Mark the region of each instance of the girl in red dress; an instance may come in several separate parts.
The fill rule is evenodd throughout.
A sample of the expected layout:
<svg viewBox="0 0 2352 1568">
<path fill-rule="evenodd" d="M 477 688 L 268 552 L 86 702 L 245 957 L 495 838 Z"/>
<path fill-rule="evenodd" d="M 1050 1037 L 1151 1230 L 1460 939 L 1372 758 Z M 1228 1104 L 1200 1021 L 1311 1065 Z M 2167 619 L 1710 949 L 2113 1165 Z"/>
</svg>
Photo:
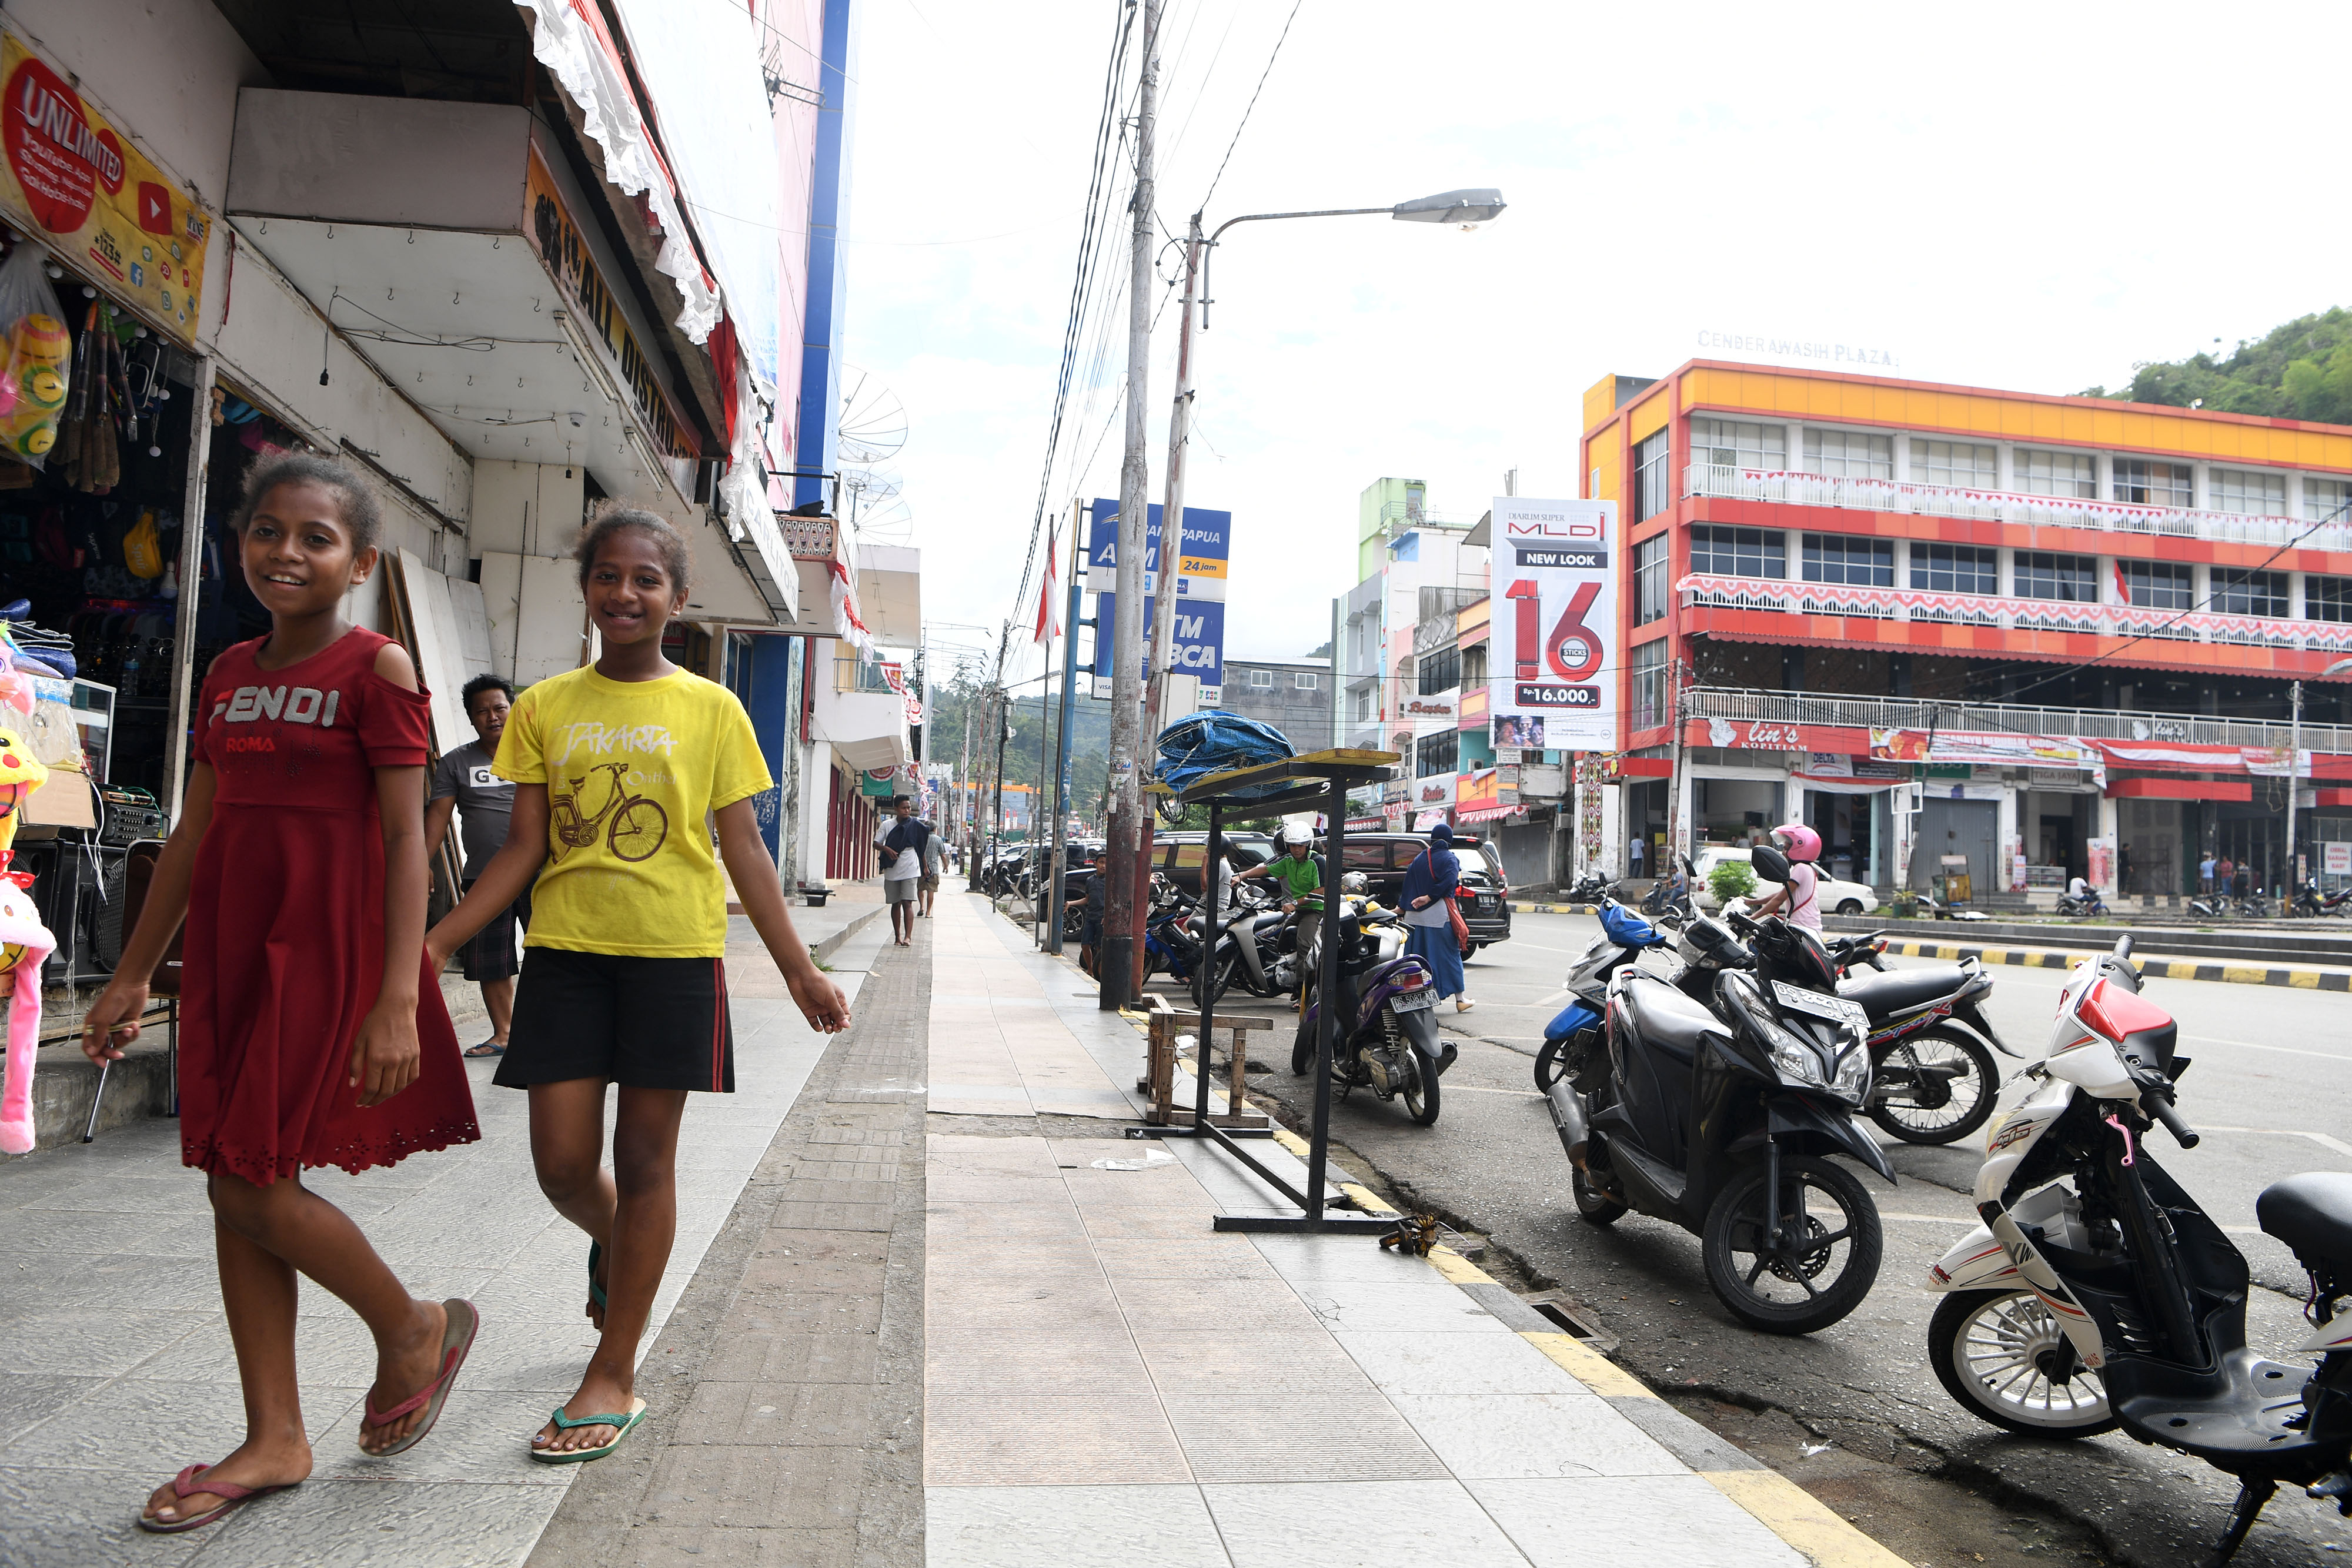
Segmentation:
<svg viewBox="0 0 2352 1568">
<path fill-rule="evenodd" d="M 424 965 L 427 868 L 422 821 L 428 705 L 405 651 L 342 618 L 344 596 L 376 568 L 380 517 L 373 497 L 350 470 L 322 458 L 289 455 L 257 468 L 236 521 L 246 582 L 273 617 L 268 636 L 227 649 L 211 665 L 194 719 L 194 763 L 179 820 L 160 857 L 144 910 L 113 978 L 85 1018 L 84 1050 L 96 1061 L 120 1058 L 147 1003 L 148 979 L 184 918 L 182 1080 L 183 1162 L 206 1171 L 225 1308 L 237 1356 L 247 1418 L 245 1442 L 213 1466 L 191 1465 L 152 1495 L 138 1523 L 158 1533 L 191 1530 L 310 1475 L 311 1456 L 299 1400 L 294 1351 L 299 1271 L 352 1306 L 373 1333 L 379 1360 L 358 1442 L 364 1452 L 383 1457 L 415 1445 L 432 1427 L 478 1321 L 470 1303 L 413 1299 L 347 1215 L 302 1185 L 303 1168 L 329 1165 L 354 1172 L 479 1137 L 467 1080 L 436 977 Z"/>
</svg>

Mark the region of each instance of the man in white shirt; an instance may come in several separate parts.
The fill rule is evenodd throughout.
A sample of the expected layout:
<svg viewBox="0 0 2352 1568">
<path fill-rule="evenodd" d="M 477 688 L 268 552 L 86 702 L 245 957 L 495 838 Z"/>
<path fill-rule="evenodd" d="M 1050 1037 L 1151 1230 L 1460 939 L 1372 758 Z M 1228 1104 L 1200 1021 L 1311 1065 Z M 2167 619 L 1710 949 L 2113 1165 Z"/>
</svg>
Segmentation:
<svg viewBox="0 0 2352 1568">
<path fill-rule="evenodd" d="M 894 821 L 875 841 L 883 870 L 885 898 L 890 913 L 896 946 L 911 946 L 919 888 L 931 830 L 913 817 L 913 799 L 900 795 L 893 800 Z"/>
</svg>

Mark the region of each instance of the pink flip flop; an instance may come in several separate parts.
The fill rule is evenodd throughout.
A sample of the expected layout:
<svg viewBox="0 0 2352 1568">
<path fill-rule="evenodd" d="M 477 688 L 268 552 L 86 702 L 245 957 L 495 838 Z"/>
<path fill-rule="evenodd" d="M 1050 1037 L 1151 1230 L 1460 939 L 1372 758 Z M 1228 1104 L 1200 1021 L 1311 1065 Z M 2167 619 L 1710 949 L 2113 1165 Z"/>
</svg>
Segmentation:
<svg viewBox="0 0 2352 1568">
<path fill-rule="evenodd" d="M 443 1341 L 442 1371 L 434 1383 L 391 1409 L 379 1412 L 363 1401 L 364 1417 L 361 1433 L 383 1427 L 422 1407 L 427 1412 L 424 1424 L 390 1448 L 379 1451 L 361 1450 L 373 1458 L 389 1458 L 415 1447 L 429 1434 L 437 1419 L 446 1397 L 476 1337 L 479 1323 L 478 1312 L 469 1301 L 455 1299 L 444 1301 L 447 1320 Z"/>
<path fill-rule="evenodd" d="M 199 1494 L 215 1495 L 226 1500 L 217 1506 L 198 1515 L 168 1521 L 142 1514 L 136 1521 L 139 1529 L 152 1533 L 174 1533 L 194 1530 L 215 1521 L 248 1501 L 288 1489 L 292 1483 L 248 1489 L 231 1482 L 206 1482 L 202 1479 L 213 1467 L 192 1464 L 180 1471 L 172 1483 L 176 1495 L 182 1499 Z"/>
</svg>

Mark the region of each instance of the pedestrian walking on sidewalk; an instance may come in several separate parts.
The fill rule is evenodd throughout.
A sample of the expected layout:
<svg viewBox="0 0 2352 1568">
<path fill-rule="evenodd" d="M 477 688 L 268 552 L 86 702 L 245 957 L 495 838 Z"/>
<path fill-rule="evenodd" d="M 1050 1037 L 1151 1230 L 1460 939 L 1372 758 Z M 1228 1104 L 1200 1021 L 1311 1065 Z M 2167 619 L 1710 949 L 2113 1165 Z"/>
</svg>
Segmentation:
<svg viewBox="0 0 2352 1568">
<path fill-rule="evenodd" d="M 935 826 L 925 823 L 926 838 L 921 863 L 922 867 L 919 883 L 919 915 L 925 918 L 932 915 L 936 896 L 941 883 L 942 868 L 948 852 L 945 836 L 938 831 Z"/>
<path fill-rule="evenodd" d="M 902 796 L 892 799 L 893 821 L 875 840 L 884 871 L 884 888 L 896 946 L 911 946 L 919 890 L 931 833 L 929 826 L 914 817 L 912 798 Z"/>
<path fill-rule="evenodd" d="M 1441 821 L 1429 831 L 1429 846 L 1408 866 L 1400 896 L 1405 911 L 1402 920 L 1407 928 L 1407 952 L 1420 957 L 1432 975 L 1439 998 L 1454 997 L 1457 1013 L 1470 1011 L 1475 1004 L 1467 998 L 1463 951 L 1454 925 L 1453 898 L 1460 892 L 1460 864 L 1451 847 L 1453 835 L 1450 825 Z"/>
<path fill-rule="evenodd" d="M 811 1027 L 829 1033 L 848 1027 L 849 1008 L 796 934 L 751 804 L 772 783 L 747 714 L 730 691 L 667 663 L 661 650 L 665 625 L 684 609 L 689 582 L 688 546 L 668 521 L 644 510 L 614 508 L 590 523 L 577 548 L 583 592 L 603 651 L 594 664 L 545 679 L 521 693 L 505 728 L 494 768 L 516 786 L 509 835 L 463 902 L 426 936 L 427 956 L 440 962 L 533 887 L 533 910 L 518 989 L 512 1038 L 493 1082 L 529 1092 L 531 1151 L 540 1186 L 557 1210 L 589 1235 L 587 1314 L 602 1336 L 578 1390 L 530 1441 L 534 1459 L 576 1463 L 609 1454 L 646 1415 L 633 1390 L 635 1355 L 669 1257 L 677 1225 L 676 1150 L 688 1092 L 732 1092 L 735 1069 L 724 972 L 728 881 Z M 602 1168 L 605 1086 L 619 1084 L 612 1172 Z M 714 857 L 706 819 L 715 819 L 725 875 Z"/>
<path fill-rule="evenodd" d="M 1099 978 L 1097 952 L 1102 944 L 1103 925 L 1107 908 L 1108 875 L 1108 856 L 1106 851 L 1097 849 L 1091 856 L 1092 875 L 1087 879 L 1083 890 L 1072 895 L 1072 901 L 1082 901 L 1079 965 L 1087 975 Z"/>
<path fill-rule="evenodd" d="M 492 765 L 515 695 L 512 684 L 496 674 L 482 674 L 466 683 L 462 699 L 478 738 L 444 755 L 435 771 L 426 811 L 425 832 L 428 853 L 435 853 L 446 839 L 453 814 L 461 819 L 463 859 L 461 898 L 506 841 L 515 786 L 495 775 Z M 492 1030 L 491 1038 L 465 1051 L 469 1059 L 502 1056 L 510 1036 L 519 929 L 529 925 L 529 891 L 461 949 L 465 979 L 479 985 Z"/>
<path fill-rule="evenodd" d="M 474 1338 L 478 1317 L 468 1302 L 413 1298 L 348 1216 L 303 1185 L 302 1171 L 327 1165 L 356 1172 L 479 1137 L 464 1064 L 423 939 L 428 882 L 424 821 L 428 700 L 403 648 L 344 619 L 345 596 L 377 567 L 380 515 L 372 494 L 351 470 L 316 456 L 287 456 L 258 467 L 234 523 L 246 584 L 272 617 L 268 635 L 226 650 L 210 665 L 194 722 L 191 770 L 180 817 L 159 858 L 145 905 L 112 979 L 84 1017 L 83 1051 L 110 1062 L 139 1032 L 152 976 L 184 920 L 179 1074 L 183 1163 L 205 1171 L 218 1274 L 247 1416 L 244 1442 L 211 1464 L 192 1463 L 152 1495 L 137 1522 L 151 1532 L 190 1531 L 310 1475 L 312 1457 L 299 1399 L 295 1349 L 299 1272 L 349 1304 L 369 1327 L 377 1354 L 358 1446 L 376 1457 L 411 1448 L 431 1429 Z"/>
</svg>

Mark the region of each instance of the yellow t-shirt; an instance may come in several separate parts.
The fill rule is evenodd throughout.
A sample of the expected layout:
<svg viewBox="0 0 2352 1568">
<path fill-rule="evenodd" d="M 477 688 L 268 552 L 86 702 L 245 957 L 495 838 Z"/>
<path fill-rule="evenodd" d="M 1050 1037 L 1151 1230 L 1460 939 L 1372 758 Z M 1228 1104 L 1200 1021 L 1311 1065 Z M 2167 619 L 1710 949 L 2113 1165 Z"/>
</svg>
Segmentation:
<svg viewBox="0 0 2352 1568">
<path fill-rule="evenodd" d="M 584 667 L 541 681 L 517 697 L 492 771 L 518 784 L 545 784 L 550 803 L 547 857 L 533 890 L 526 946 L 641 956 L 722 957 L 727 928 L 725 886 L 704 816 L 772 787 L 749 717 L 733 693 L 683 670 L 649 682 L 615 682 Z"/>
</svg>

